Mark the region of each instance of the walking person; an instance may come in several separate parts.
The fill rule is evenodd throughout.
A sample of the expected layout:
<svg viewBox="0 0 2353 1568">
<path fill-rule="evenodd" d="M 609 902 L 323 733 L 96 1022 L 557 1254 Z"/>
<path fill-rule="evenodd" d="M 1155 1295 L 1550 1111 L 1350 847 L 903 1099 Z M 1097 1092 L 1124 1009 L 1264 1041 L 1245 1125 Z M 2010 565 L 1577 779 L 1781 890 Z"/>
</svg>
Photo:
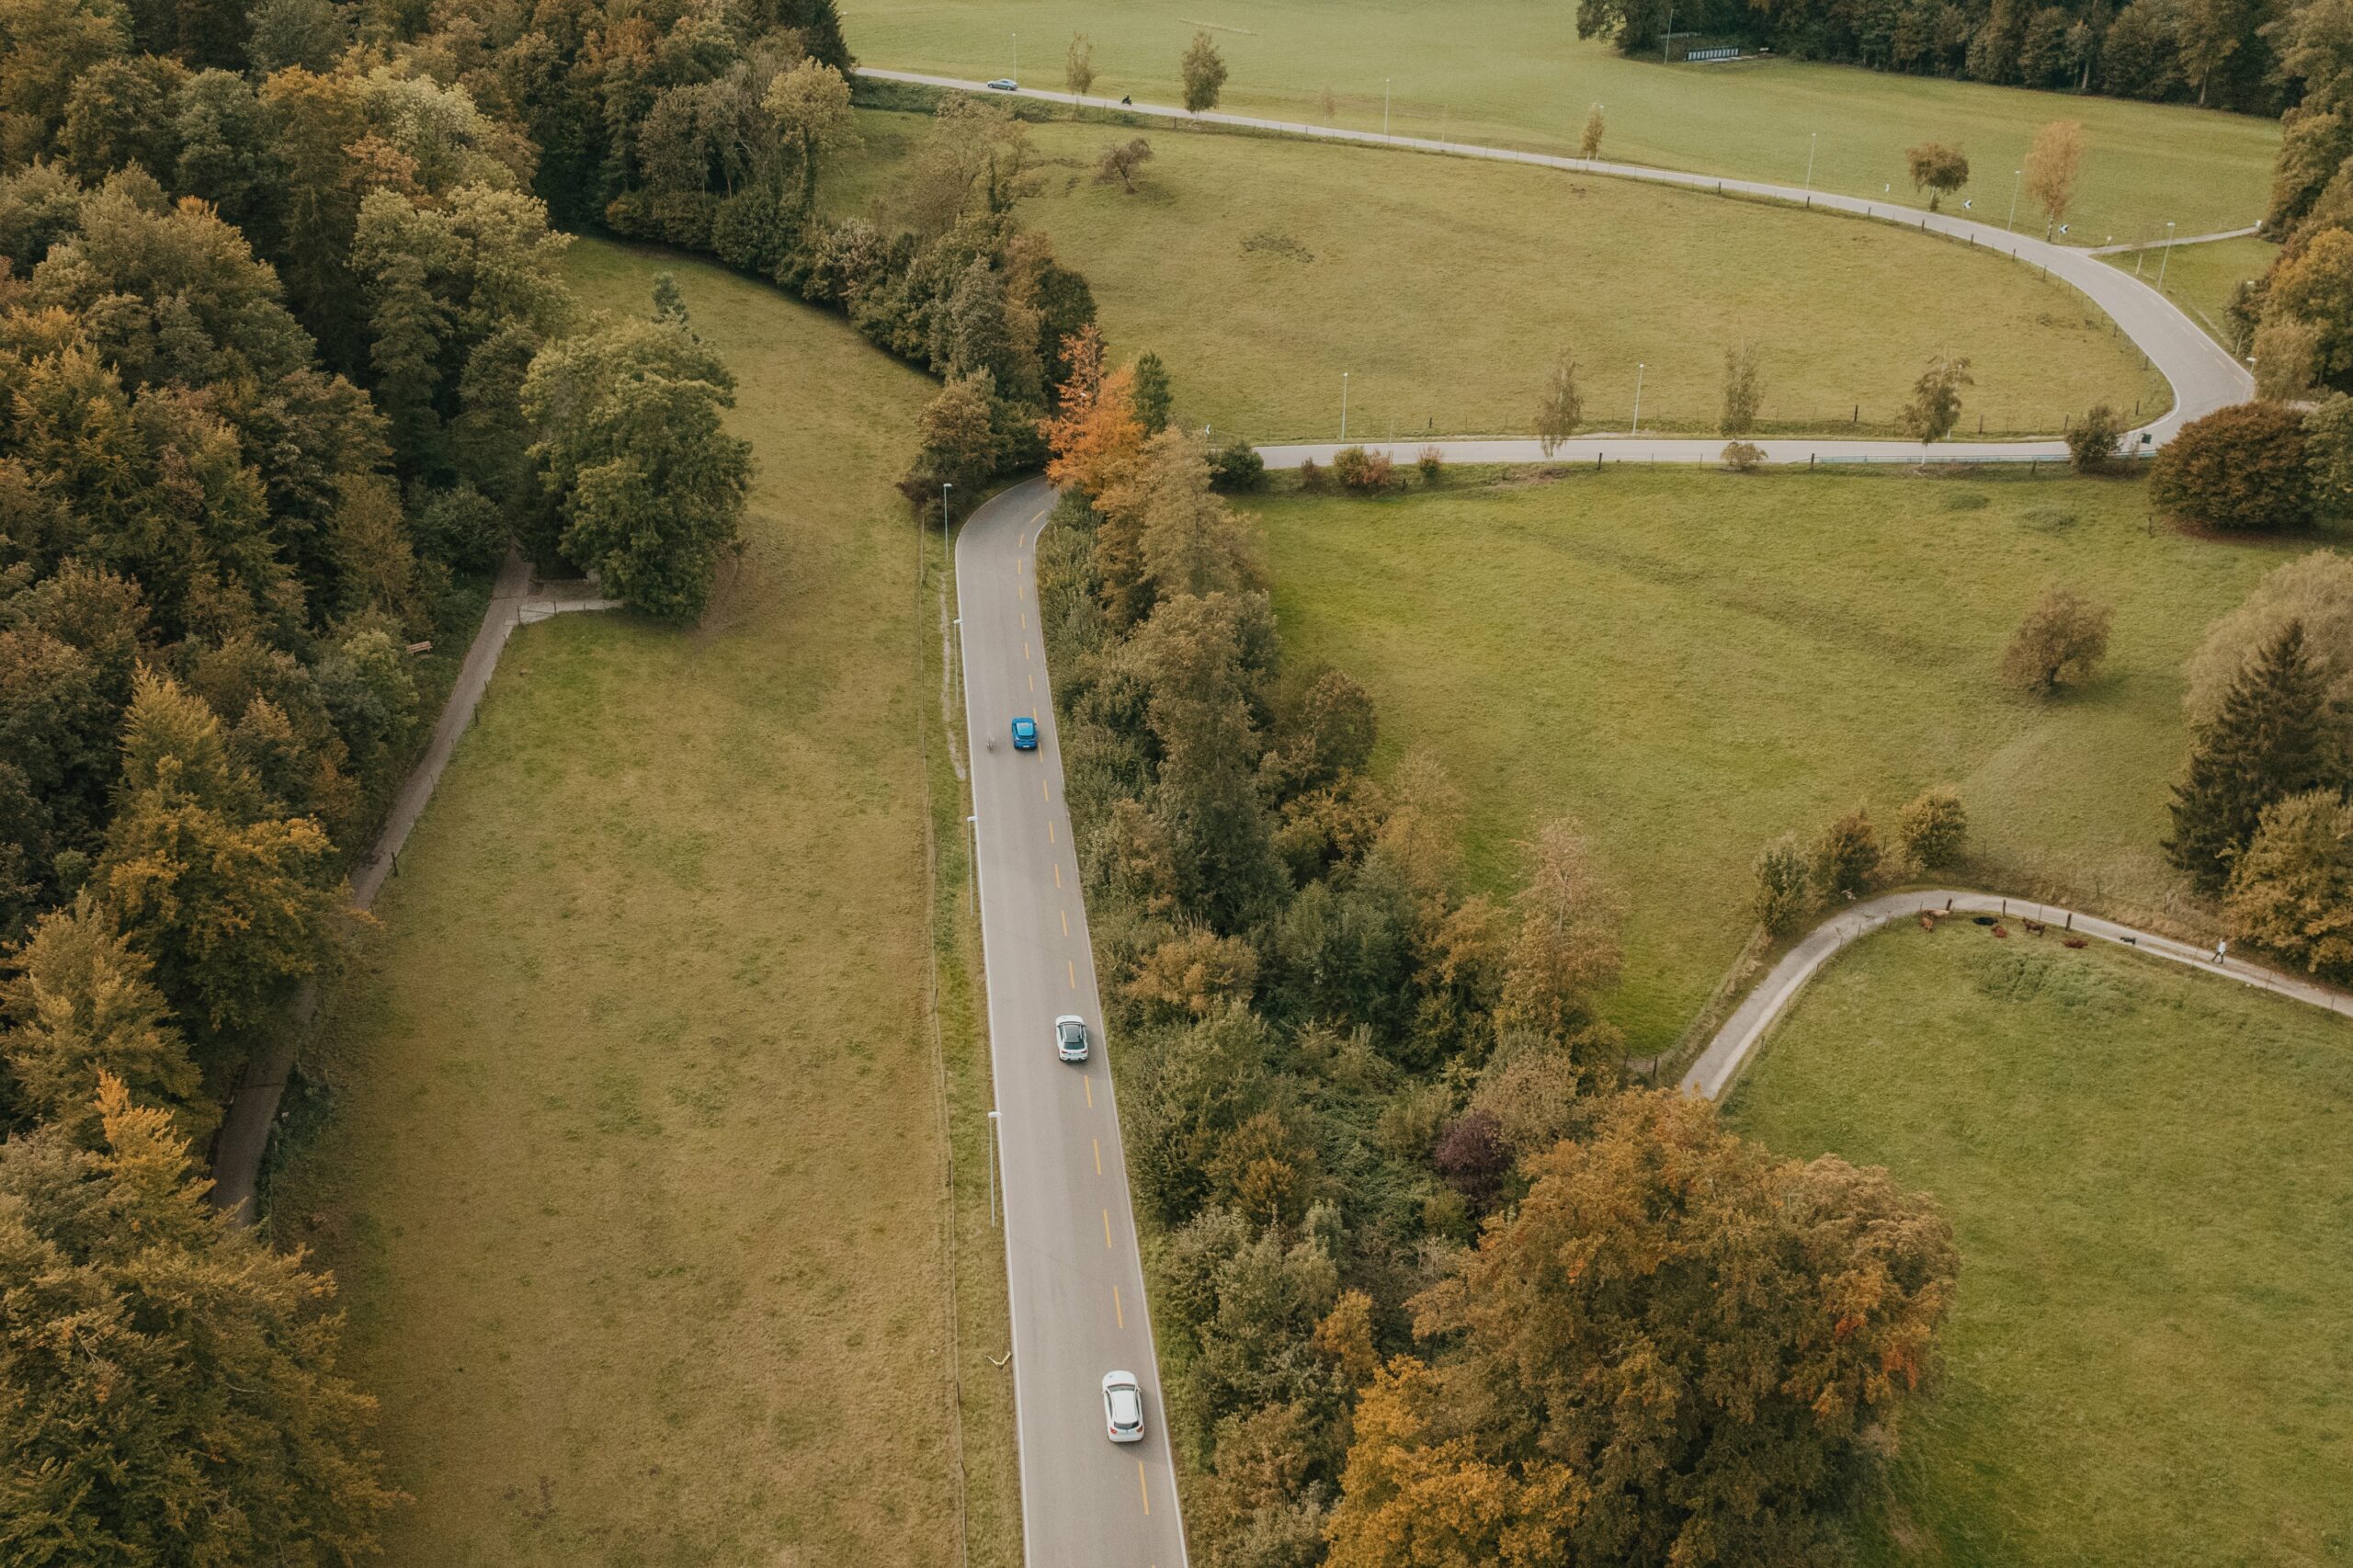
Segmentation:
<svg viewBox="0 0 2353 1568">
<path fill-rule="evenodd" d="M 2212 955 L 2212 961 L 2219 966 L 2225 962 L 2228 948 L 2227 938 L 2218 940 Z"/>
</svg>

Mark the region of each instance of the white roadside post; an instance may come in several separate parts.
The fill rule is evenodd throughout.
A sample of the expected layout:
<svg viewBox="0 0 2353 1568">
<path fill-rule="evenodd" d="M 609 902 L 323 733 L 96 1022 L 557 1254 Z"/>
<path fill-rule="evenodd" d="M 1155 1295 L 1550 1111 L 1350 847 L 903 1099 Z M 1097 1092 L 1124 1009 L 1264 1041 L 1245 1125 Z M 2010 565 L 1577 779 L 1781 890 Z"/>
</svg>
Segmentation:
<svg viewBox="0 0 2353 1568">
<path fill-rule="evenodd" d="M 1643 373 L 1646 368 L 1644 364 L 1638 362 L 1638 374 L 1634 398 L 1631 436 L 1639 437 L 1640 410 Z"/>
<path fill-rule="evenodd" d="M 1818 131 L 1809 133 L 1809 153 L 1804 186 L 1805 191 L 1810 199 L 1812 179 L 1815 164 L 1815 155 L 1818 149 Z"/>
<path fill-rule="evenodd" d="M 2006 224 L 2006 231 L 2013 231 L 2016 209 L 2022 183 L 2022 169 L 2014 170 L 2014 185 L 2013 197 Z"/>
<path fill-rule="evenodd" d="M 2166 222 L 2166 237 L 2164 256 L 2161 259 L 2160 273 L 2154 286 L 2161 291 L 2166 269 L 2168 266 L 2176 224 L 2172 220 Z"/>
<path fill-rule="evenodd" d="M 1344 369 L 1343 376 L 1343 397 L 1341 408 L 1340 429 L 1340 439 L 1345 444 L 1347 437 L 1349 372 Z"/>
</svg>

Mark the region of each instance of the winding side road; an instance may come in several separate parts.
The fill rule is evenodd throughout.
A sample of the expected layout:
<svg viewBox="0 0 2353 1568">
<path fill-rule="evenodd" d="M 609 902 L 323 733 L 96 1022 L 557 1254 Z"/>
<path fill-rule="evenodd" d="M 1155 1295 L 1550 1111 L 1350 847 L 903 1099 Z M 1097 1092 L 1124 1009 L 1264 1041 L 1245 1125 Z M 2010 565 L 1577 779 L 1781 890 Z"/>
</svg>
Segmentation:
<svg viewBox="0 0 2353 1568">
<path fill-rule="evenodd" d="M 1187 1559 L 1142 1267 L 1075 846 L 1064 804 L 1058 736 L 1035 596 L 1034 547 L 1056 498 L 1043 480 L 1029 480 L 977 507 L 956 539 L 955 563 L 977 840 L 978 881 L 1003 1196 L 1024 1535 L 1030 1568 L 1184 1568 Z M 1110 1370 L 1133 1372 L 1147 1402 L 1143 1441 L 1116 1446 L 1108 1439 L 1100 1383 Z M 1066 1013 L 1084 1017 L 1095 1040 L 1089 1061 L 1069 1064 L 1057 1060 L 1053 1023 Z M 1016 752 L 1008 730 L 1017 716 L 1037 722 L 1039 748 Z"/>
<path fill-rule="evenodd" d="M 2234 958 L 2216 964 L 2210 949 L 2063 907 L 1964 890 L 1932 889 L 1885 894 L 1856 903 L 1816 926 L 1775 965 L 1724 1023 L 1680 1083 L 1686 1092 L 1721 1100 L 1770 1029 L 1809 982 L 1831 958 L 1853 942 L 1893 923 L 1930 910 L 2037 921 L 2078 935 L 2120 945 L 2353 1017 L 2353 995 Z"/>
<path fill-rule="evenodd" d="M 2084 248 L 2062 245 L 1946 212 L 1930 213 L 1887 201 L 1649 166 L 1580 159 L 1475 143 L 1389 134 L 1212 111 L 1193 115 L 1177 107 L 1021 88 L 1007 96 L 1151 118 L 1279 132 L 1312 139 L 1513 163 L 1779 201 L 1897 224 L 2009 256 L 2069 283 L 2111 317 L 2167 380 L 2175 397 L 2172 410 L 2131 433 L 2132 447 L 2163 445 L 2185 423 L 2253 396 L 2253 376 L 2194 322 L 2151 285 L 2100 260 Z M 1546 455 L 1534 440 L 1502 437 L 1364 445 L 1405 461 L 1424 445 L 1436 444 L 1451 462 L 1506 462 L 1600 460 L 1699 464 L 1717 460 L 1722 439 L 1649 439 L 1631 435 L 1574 440 Z M 1952 442 L 1927 449 L 1907 441 L 1774 440 L 1757 442 L 1772 463 L 1893 461 L 1975 462 L 2065 459 L 2063 442 Z M 990 91 L 983 82 L 887 69 L 860 68 L 869 78 L 977 93 Z M 1325 462 L 1336 444 L 1261 448 L 1269 467 L 1295 467 L 1308 457 Z"/>
</svg>

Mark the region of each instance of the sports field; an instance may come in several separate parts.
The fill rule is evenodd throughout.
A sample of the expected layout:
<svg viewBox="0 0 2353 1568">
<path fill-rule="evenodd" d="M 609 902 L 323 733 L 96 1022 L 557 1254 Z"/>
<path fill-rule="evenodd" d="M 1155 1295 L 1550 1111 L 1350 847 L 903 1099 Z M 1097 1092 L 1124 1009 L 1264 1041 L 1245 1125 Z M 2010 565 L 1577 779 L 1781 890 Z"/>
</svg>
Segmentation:
<svg viewBox="0 0 2353 1568">
<path fill-rule="evenodd" d="M 2090 145 L 2070 236 L 2086 244 L 2161 236 L 2169 219 L 2186 234 L 2237 228 L 2261 217 L 2279 136 L 2277 122 L 2177 107 L 2046 93 L 1783 60 L 1665 66 L 1575 38 L 1574 8 L 1530 0 L 1232 0 L 1186 12 L 1081 0 L 844 0 L 845 21 L 863 63 L 980 78 L 1013 75 L 1031 86 L 1060 87 L 1072 34 L 1092 37 L 1099 95 L 1179 102 L 1178 57 L 1197 31 L 1210 30 L 1231 68 L 1222 108 L 1370 129 L 1381 128 L 1385 84 L 1392 131 L 1572 153 L 1591 105 L 1604 106 L 1607 157 L 1798 184 L 1811 172 L 1816 188 L 1909 198 L 1902 150 L 1926 139 L 1961 145 L 1977 176 L 1961 199 L 2001 222 L 2034 128 L 2056 118 L 2081 120 Z"/>
<path fill-rule="evenodd" d="M 1930 935 L 1905 926 L 1868 939 L 1817 978 L 1733 1094 L 1729 1115 L 1739 1130 L 1793 1157 L 1833 1152 L 1936 1194 L 1954 1223 L 1963 1262 L 1958 1301 L 1942 1339 L 1949 1380 L 1903 1431 L 1891 1504 L 1874 1517 L 1863 1560 L 1877 1565 L 2018 1568 L 2054 1563 L 2307 1568 L 2353 1555 L 2353 1488 L 2345 1484 L 2353 1430 L 2353 1313 L 2345 1305 L 2343 1242 L 2353 1204 L 2353 1022 L 2097 943 L 2082 950 L 1955 922 Z"/>
<path fill-rule="evenodd" d="M 914 531 L 892 486 L 927 385 L 828 318 L 714 267 L 583 241 L 572 253 L 571 280 L 592 305 L 643 312 L 658 271 L 676 273 L 693 324 L 742 381 L 732 427 L 753 440 L 758 469 L 742 562 L 727 569 L 707 622 L 685 632 L 620 616 L 569 616 L 518 631 L 327 1015 L 308 1131 L 271 1189 L 271 1224 L 336 1270 L 352 1319 L 347 1356 L 357 1381 L 381 1397 L 390 1481 L 415 1497 L 385 1531 L 388 1560 L 415 1564 L 937 1564 L 956 1561 L 968 1525 L 973 1564 L 1019 1562 L 1007 1381 L 984 1357 L 1004 1340 L 1001 1256 L 985 1224 L 980 1162 L 964 1162 L 951 1219 L 943 1142 L 949 1125 L 981 1127 L 969 1009 L 951 1006 L 937 1047 L 926 1017 L 929 923 L 921 720 L 928 716 Z M 950 1225 L 965 1268 L 954 1283 L 968 1365 L 950 1332 Z M 951 1118 L 939 1102 L 942 1052 L 958 1096 Z"/>
</svg>

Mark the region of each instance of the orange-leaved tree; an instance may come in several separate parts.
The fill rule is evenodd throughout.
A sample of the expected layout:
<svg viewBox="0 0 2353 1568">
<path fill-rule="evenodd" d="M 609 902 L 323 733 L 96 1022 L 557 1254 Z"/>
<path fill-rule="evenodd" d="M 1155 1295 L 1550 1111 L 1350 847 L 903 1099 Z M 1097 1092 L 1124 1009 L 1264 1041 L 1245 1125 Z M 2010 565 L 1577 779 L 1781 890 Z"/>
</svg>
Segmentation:
<svg viewBox="0 0 2353 1568">
<path fill-rule="evenodd" d="M 1046 474 L 1057 487 L 1077 489 L 1091 499 L 1125 476 L 1143 445 L 1144 432 L 1135 409 L 1132 369 L 1104 370 L 1102 341 L 1097 328 L 1091 324 L 1064 340 L 1064 354 L 1071 369 L 1060 390 L 1058 414 L 1039 425 L 1051 454 Z"/>
</svg>

